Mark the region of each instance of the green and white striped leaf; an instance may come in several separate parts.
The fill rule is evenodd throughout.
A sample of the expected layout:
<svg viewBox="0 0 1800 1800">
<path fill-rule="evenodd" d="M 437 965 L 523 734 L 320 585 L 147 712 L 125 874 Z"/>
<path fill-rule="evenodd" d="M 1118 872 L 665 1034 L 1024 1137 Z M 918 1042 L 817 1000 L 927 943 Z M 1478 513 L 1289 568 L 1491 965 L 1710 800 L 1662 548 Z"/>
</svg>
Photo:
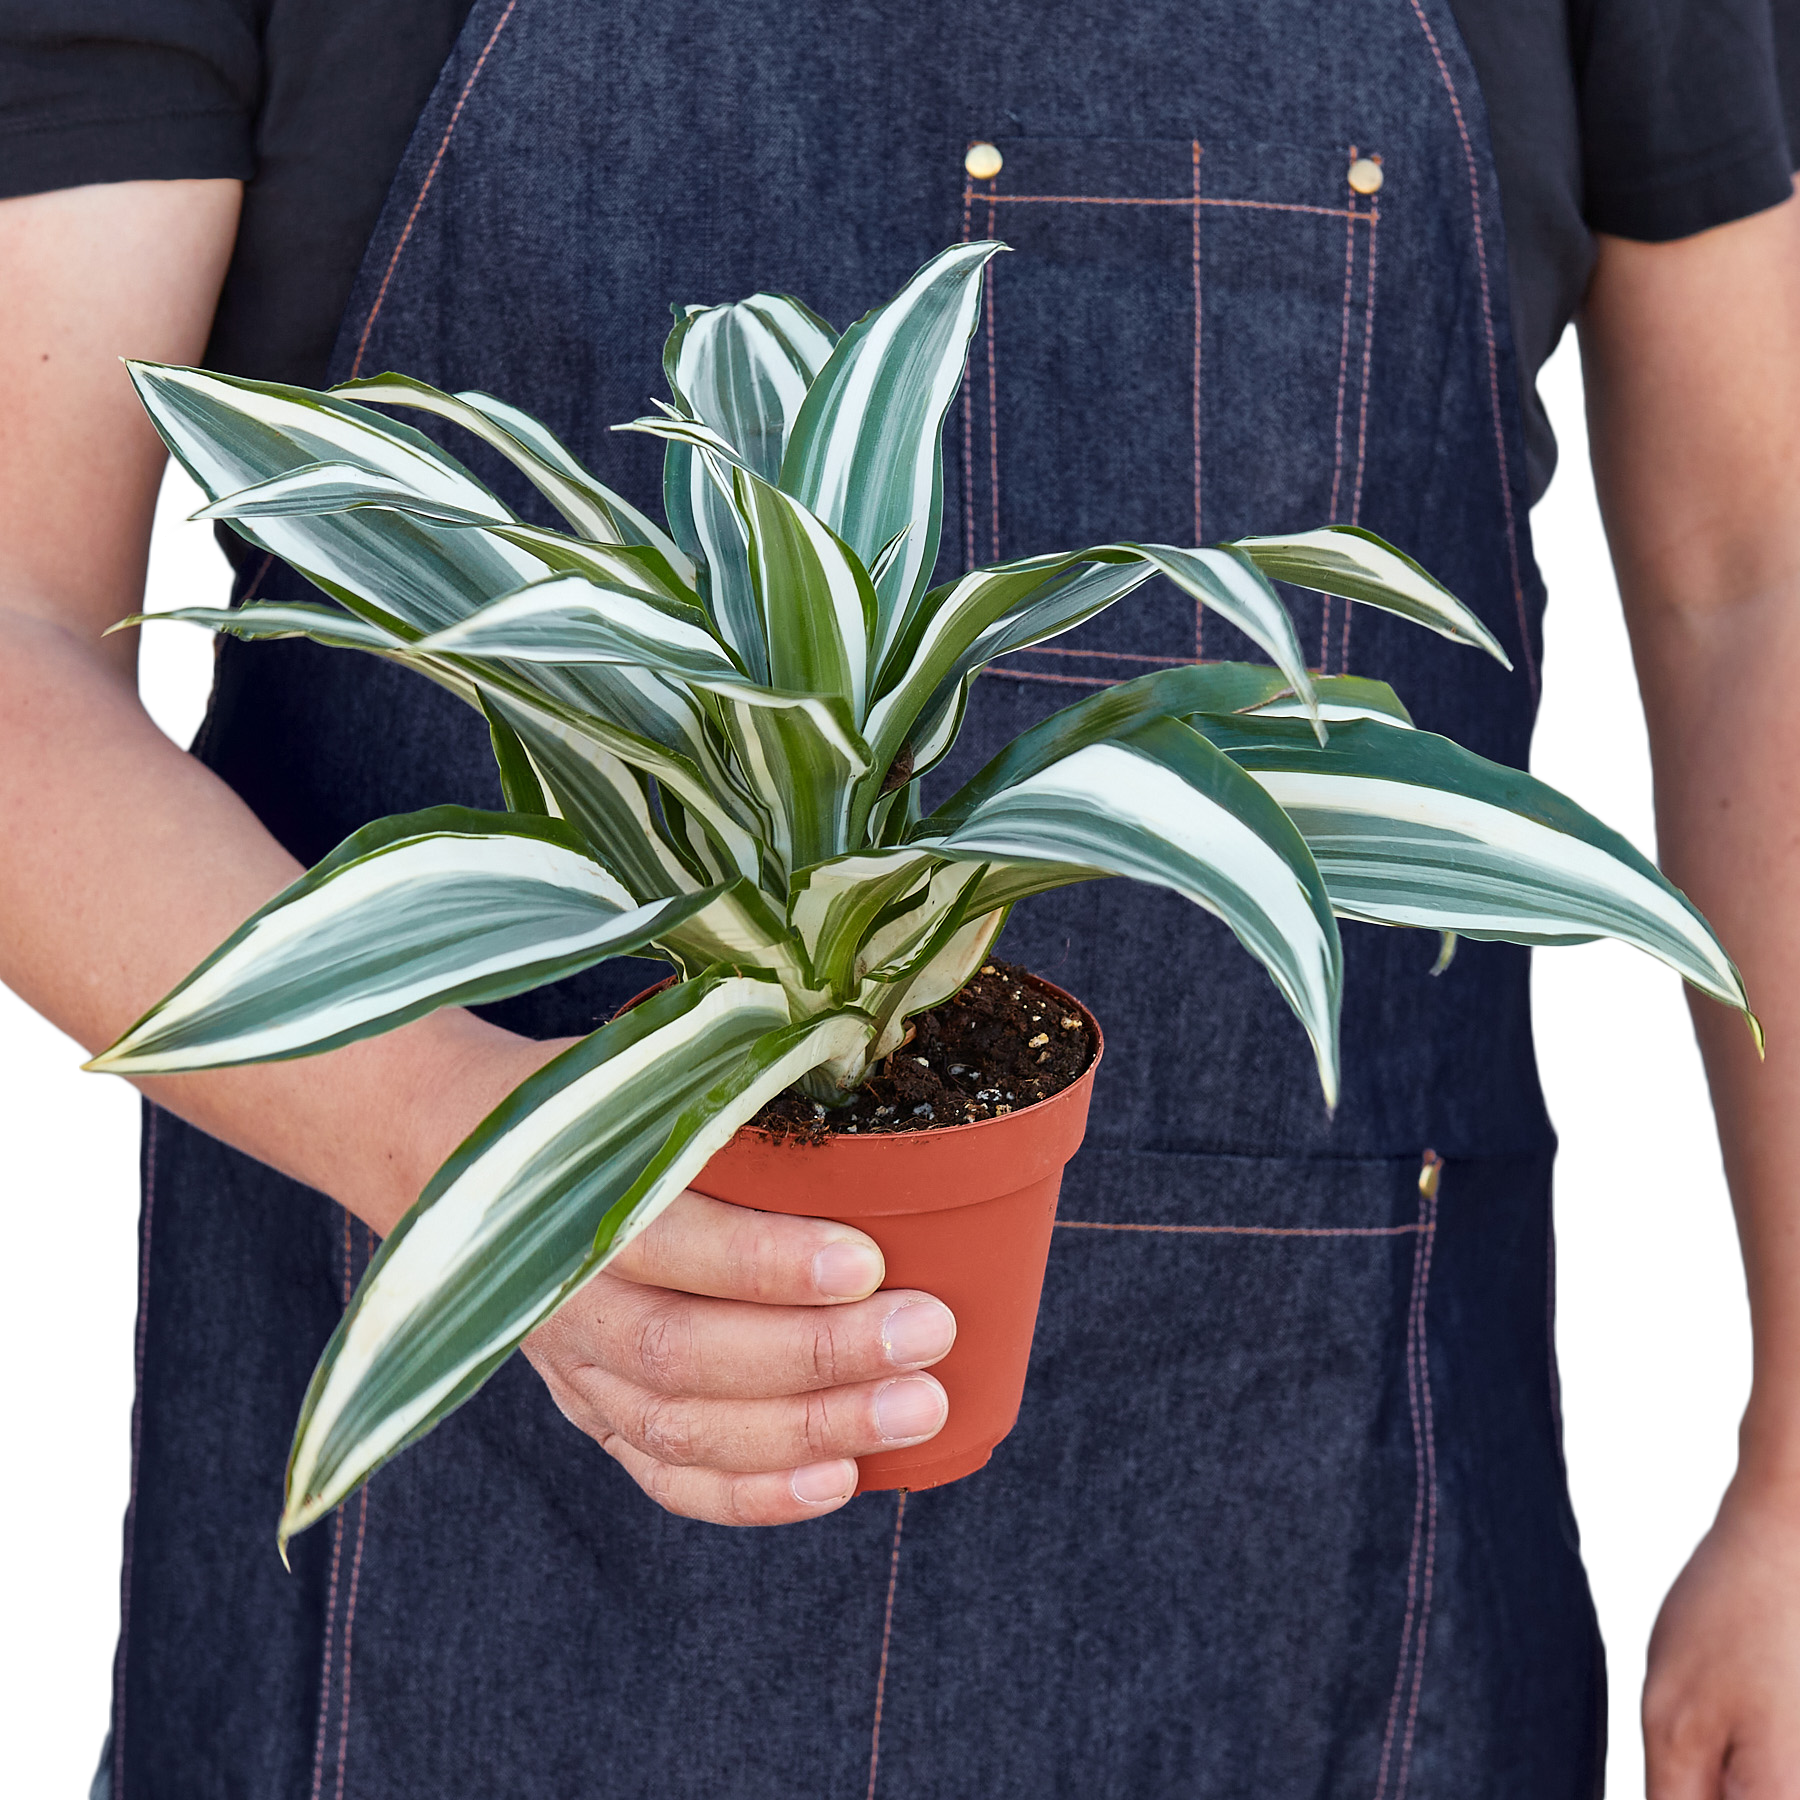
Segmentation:
<svg viewBox="0 0 1800 1800">
<path fill-rule="evenodd" d="M 1334 1104 L 1338 1085 L 1337 1029 L 1342 954 L 1326 888 L 1300 835 L 1285 814 L 1194 730 L 1170 718 L 1151 718 L 1110 741 L 1094 741 L 982 799 L 943 837 L 920 835 L 914 846 L 973 859 L 1071 864 L 1170 888 L 1222 919 L 1268 971 L 1311 1038 L 1328 1105 Z"/>
<path fill-rule="evenodd" d="M 664 408 L 662 415 L 641 418 L 615 429 L 641 432 L 665 440 L 664 494 L 666 511 L 675 537 L 699 568 L 704 601 L 719 631 L 757 681 L 767 684 L 769 671 L 768 648 L 760 608 L 751 577 L 747 526 L 736 500 L 731 472 L 742 464 L 734 447 L 709 425 Z"/>
<path fill-rule="evenodd" d="M 911 527 L 877 588 L 879 615 L 875 662 L 886 654 L 890 632 L 925 585 L 938 555 L 942 510 L 942 426 L 956 392 L 979 309 L 982 270 L 1003 246 L 993 241 L 953 245 L 924 265 L 892 300 L 845 331 L 810 387 L 789 440 L 778 484 L 836 532 L 867 568 L 901 529 Z"/>
<path fill-rule="evenodd" d="M 718 686 L 712 693 L 737 762 L 769 817 L 768 847 L 784 873 L 843 853 L 849 845 L 851 810 L 857 786 L 870 771 L 869 753 L 842 699 L 781 692 L 740 685 Z"/>
<path fill-rule="evenodd" d="M 683 761 L 667 751 L 658 759 L 645 754 L 641 740 L 512 689 L 484 685 L 483 697 L 505 720 L 524 745 L 558 813 L 578 831 L 593 855 L 641 900 L 669 896 L 761 871 L 757 836 L 737 821 L 723 801 L 710 798 L 694 811 L 697 820 L 715 828 L 703 838 L 712 851 L 710 861 L 699 857 L 689 842 L 678 847 L 657 823 L 650 781 Z M 680 783 L 685 790 L 702 788 L 703 779 L 690 763 Z"/>
<path fill-rule="evenodd" d="M 683 582 L 692 585 L 693 567 L 670 537 L 649 518 L 595 478 L 544 424 L 518 408 L 475 389 L 451 395 L 415 379 L 390 372 L 341 384 L 329 391 L 379 405 L 404 406 L 433 413 L 469 429 L 519 468 L 583 537 L 596 542 L 653 547 L 680 571 Z"/>
<path fill-rule="evenodd" d="M 759 293 L 735 304 L 684 308 L 665 346 L 663 363 L 670 389 L 681 409 L 714 429 L 733 446 L 749 468 L 771 484 L 778 479 L 787 442 L 811 382 L 827 362 L 837 338 L 831 328 L 797 300 L 785 295 Z"/>
<path fill-rule="evenodd" d="M 867 571 L 844 543 L 805 507 L 748 470 L 735 471 L 735 501 L 747 534 L 751 577 L 767 649 L 770 687 L 839 698 L 847 703 L 853 720 L 860 724 L 865 712 L 876 596 Z"/>
<path fill-rule="evenodd" d="M 978 914 L 965 903 L 943 920 L 929 942 L 904 972 L 890 975 L 867 1005 L 878 1023 L 878 1034 L 866 1053 L 869 1064 L 879 1061 L 904 1041 L 908 1020 L 956 995 L 987 959 L 1006 922 L 1006 907 Z"/>
<path fill-rule="evenodd" d="M 662 551 L 644 544 L 615 545 L 586 542 L 535 526 L 516 524 L 492 527 L 493 535 L 526 551 L 553 572 L 584 575 L 602 585 L 642 595 L 652 601 L 664 601 L 698 609 L 700 598 L 690 579 L 675 565 Z"/>
<path fill-rule="evenodd" d="M 820 983 L 829 983 L 841 998 L 848 997 L 859 977 L 857 958 L 870 934 L 896 909 L 926 903 L 928 879 L 943 860 L 931 852 L 902 848 L 853 853 L 808 867 L 796 873 L 790 890 L 789 921 L 805 945 Z"/>
<path fill-rule="evenodd" d="M 394 477 L 344 462 L 319 462 L 302 466 L 218 499 L 190 514 L 191 521 L 267 519 L 329 514 L 369 507 L 406 513 L 434 523 L 458 526 L 511 524 L 515 516 L 495 500 L 479 510 L 418 493 Z"/>
<path fill-rule="evenodd" d="M 658 946 L 672 956 L 689 979 L 719 964 L 770 971 L 779 979 L 797 1010 L 813 1006 L 821 999 L 803 943 L 785 921 L 769 896 L 751 882 L 740 880 L 723 888 L 700 909 L 673 922 L 658 939 Z"/>
<path fill-rule="evenodd" d="M 1368 717 L 1400 727 L 1412 727 L 1412 717 L 1389 684 L 1360 676 L 1318 677 L 1315 682 L 1318 717 L 1328 725 Z M 1256 718 L 1311 718 L 1307 709 L 1290 693 L 1265 703 L 1241 709 L 1249 716 Z"/>
<path fill-rule="evenodd" d="M 1482 648 L 1509 670 L 1513 665 L 1496 639 L 1479 618 L 1413 560 L 1374 534 L 1355 526 L 1327 526 L 1292 535 L 1246 537 L 1224 547 L 1240 551 L 1271 579 L 1371 605 L 1423 625 L 1448 639 Z"/>
<path fill-rule="evenodd" d="M 1429 928 L 1470 937 L 1549 945 L 1614 937 L 1657 957 L 1714 999 L 1749 1012 L 1742 979 L 1698 910 L 1622 837 L 1525 772 L 1492 763 L 1434 734 L 1366 720 L 1337 726 L 1324 749 L 1301 740 L 1288 722 L 1206 722 L 1199 726 L 1287 812 L 1314 853 L 1336 911 L 1346 917 L 1381 924 Z"/>
<path fill-rule="evenodd" d="M 1110 685 L 1061 710 L 1018 736 L 966 783 L 925 818 L 911 837 L 932 841 L 957 829 L 983 803 L 1092 744 L 1109 742 L 1156 718 L 1188 719 L 1203 714 L 1232 715 L 1275 699 L 1287 690 L 1278 670 L 1260 664 L 1221 663 L 1174 666 Z"/>
<path fill-rule="evenodd" d="M 130 615 L 108 628 L 109 632 L 161 621 L 185 622 L 252 641 L 304 637 L 328 646 L 382 652 L 408 649 L 412 641 L 372 622 L 332 607 L 308 603 L 253 602 L 238 608 L 182 607 L 161 612 Z"/>
<path fill-rule="evenodd" d="M 913 746 L 915 771 L 923 772 L 948 752 L 961 721 L 969 679 L 999 654 L 1038 643 L 1083 622 L 1160 573 L 1221 611 L 1272 655 L 1287 685 L 1306 706 L 1313 702 L 1312 684 L 1285 608 L 1253 567 L 1223 551 L 1182 551 L 1173 547 L 1122 543 L 1033 557 L 975 570 L 923 596 L 901 627 L 879 673 L 865 731 L 875 760 L 884 770 L 905 742 Z"/>
<path fill-rule="evenodd" d="M 279 1535 L 281 1543 L 321 1518 L 379 1466 L 477 1391 L 517 1344 L 654 1219 L 765 1101 L 824 1060 L 853 1057 L 870 1032 L 869 1020 L 848 1010 L 791 1024 L 780 987 L 765 979 L 723 974 L 667 989 L 603 1028 L 521 1085 L 453 1155 L 380 1250 L 314 1373 L 297 1426 Z"/>
<path fill-rule="evenodd" d="M 493 601 L 471 615 L 420 640 L 418 648 L 425 653 L 558 664 L 598 662 L 637 665 L 680 677 L 730 681 L 744 678 L 736 659 L 722 647 L 700 609 L 602 584 L 585 575 L 563 573 Z"/>
<path fill-rule="evenodd" d="M 1153 567 L 1261 647 L 1287 679 L 1300 706 L 1313 719 L 1315 732 L 1323 742 L 1324 732 L 1312 709 L 1315 691 L 1289 613 L 1254 562 L 1229 548 L 1183 550 L 1174 546 L 1146 545 L 1132 547 Z"/>
<path fill-rule="evenodd" d="M 495 508 L 494 496 L 465 469 L 419 432 L 347 401 L 296 387 L 251 381 L 165 365 L 130 363 L 128 369 L 153 422 L 173 453 L 212 501 L 317 463 L 343 463 L 393 481 L 423 500 L 476 513 Z M 548 572 L 540 559 L 482 526 L 447 526 L 387 507 L 357 507 L 346 511 L 237 520 L 233 526 L 246 540 L 284 560 L 358 615 L 426 631 L 451 622 L 498 595 L 516 590 Z"/>
<path fill-rule="evenodd" d="M 256 915 L 89 1067 L 125 1075 L 181 1072 L 309 1055 L 388 1030 L 442 1006 L 493 1001 L 651 944 L 663 929 L 698 911 L 713 895 L 693 894 L 642 906 L 590 858 L 573 831 L 550 819 L 443 807 L 366 826 Z"/>
</svg>

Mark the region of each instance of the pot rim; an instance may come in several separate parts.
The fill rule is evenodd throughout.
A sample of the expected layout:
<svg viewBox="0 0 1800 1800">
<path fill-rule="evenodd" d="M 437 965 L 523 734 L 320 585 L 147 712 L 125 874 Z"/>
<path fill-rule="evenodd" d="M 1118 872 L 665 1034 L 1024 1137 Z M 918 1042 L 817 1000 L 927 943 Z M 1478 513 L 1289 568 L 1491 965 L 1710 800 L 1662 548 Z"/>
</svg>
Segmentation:
<svg viewBox="0 0 1800 1800">
<path fill-rule="evenodd" d="M 771 1149 L 809 1153 L 854 1140 L 859 1144 L 877 1144 L 925 1140 L 942 1141 L 959 1132 L 976 1132 L 990 1128 L 1016 1127 L 1017 1122 L 1069 1100 L 1092 1082 L 1104 1054 L 1105 1038 L 1097 1017 L 1081 1000 L 1034 971 L 1025 970 L 1025 978 L 1081 1013 L 1092 1035 L 1093 1052 L 1083 1071 L 1057 1092 L 1006 1113 L 984 1119 L 929 1126 L 920 1131 L 852 1133 L 832 1129 L 823 1143 L 801 1140 L 787 1134 L 777 1134 L 748 1123 L 738 1128 L 738 1136 L 752 1138 Z M 612 1015 L 615 1019 L 661 991 L 686 979 L 673 973 L 622 1003 Z"/>
</svg>

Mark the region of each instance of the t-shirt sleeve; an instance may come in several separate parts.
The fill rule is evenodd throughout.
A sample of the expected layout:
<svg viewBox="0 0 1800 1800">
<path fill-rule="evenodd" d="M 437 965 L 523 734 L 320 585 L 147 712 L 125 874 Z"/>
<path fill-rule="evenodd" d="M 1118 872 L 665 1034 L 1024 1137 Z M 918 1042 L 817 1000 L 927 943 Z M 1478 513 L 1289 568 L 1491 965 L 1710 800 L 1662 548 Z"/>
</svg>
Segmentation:
<svg viewBox="0 0 1800 1800">
<path fill-rule="evenodd" d="M 261 10 L 256 0 L 0 0 L 0 198 L 88 184 L 143 179 L 250 178 L 254 170 L 253 132 L 261 84 Z"/>
<path fill-rule="evenodd" d="M 1652 243 L 1682 238 L 1764 209 L 1788 197 L 1794 165 L 1784 111 L 1783 73 L 1777 59 L 1777 9 L 1792 9 L 1797 0 L 1589 0 L 1572 8 L 1571 22 L 1582 144 L 1584 217 L 1594 231 Z"/>
</svg>

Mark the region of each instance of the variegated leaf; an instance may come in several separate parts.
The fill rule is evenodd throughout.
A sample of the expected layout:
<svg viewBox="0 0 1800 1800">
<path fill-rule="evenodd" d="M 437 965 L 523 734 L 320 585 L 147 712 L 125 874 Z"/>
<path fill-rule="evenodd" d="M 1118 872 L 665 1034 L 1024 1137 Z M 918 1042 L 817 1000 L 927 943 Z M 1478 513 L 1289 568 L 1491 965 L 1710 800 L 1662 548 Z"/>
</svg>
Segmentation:
<svg viewBox="0 0 1800 1800">
<path fill-rule="evenodd" d="M 1003 246 L 993 241 L 953 245 L 923 266 L 893 299 L 846 330 L 811 385 L 790 436 L 779 485 L 835 531 L 867 567 L 902 528 L 910 528 L 878 587 L 879 617 L 875 662 L 885 655 L 889 634 L 928 579 L 938 555 L 942 512 L 942 426 L 957 389 L 979 308 L 982 270 Z"/>
<path fill-rule="evenodd" d="M 754 472 L 773 484 L 778 479 L 787 442 L 811 382 L 829 358 L 837 336 L 827 324 L 790 296 L 761 293 L 735 304 L 684 308 L 664 348 L 665 376 L 680 408 L 723 435 Z"/>
<path fill-rule="evenodd" d="M 930 833 L 940 814 L 929 817 L 914 845 L 972 859 L 1075 865 L 1170 888 L 1221 918 L 1269 972 L 1311 1038 L 1328 1104 L 1334 1103 L 1338 1084 L 1337 1026 L 1342 955 L 1326 889 L 1305 844 L 1286 815 L 1195 731 L 1171 718 L 1150 718 L 1109 741 L 1095 741 L 980 798 L 942 837 Z"/>
<path fill-rule="evenodd" d="M 1284 608 L 1252 567 L 1222 551 L 1183 552 L 1172 547 L 1122 543 L 1033 557 L 975 570 L 923 596 L 897 633 L 878 674 L 865 730 L 875 762 L 884 769 L 905 743 L 913 746 L 915 771 L 927 769 L 948 752 L 959 725 L 970 677 L 995 656 L 1045 640 L 1080 623 L 1160 573 L 1219 607 L 1275 657 L 1286 684 L 1307 707 L 1313 702 L 1312 684 Z"/>
<path fill-rule="evenodd" d="M 385 1461 L 477 1391 L 517 1344 L 656 1217 L 760 1106 L 820 1062 L 853 1056 L 871 1032 L 868 1019 L 848 1010 L 789 1024 L 788 1005 L 773 980 L 726 974 L 667 989 L 585 1039 L 517 1089 L 451 1157 L 381 1249 L 314 1372 L 296 1431 L 279 1534 L 282 1542 L 321 1518 Z"/>
<path fill-rule="evenodd" d="M 402 374 L 386 373 L 341 384 L 329 391 L 379 405 L 404 406 L 436 414 L 470 430 L 520 469 L 583 537 L 599 543 L 651 546 L 669 560 L 691 586 L 694 571 L 681 551 L 660 527 L 593 476 L 547 427 L 521 409 L 475 390 L 449 394 Z"/>
<path fill-rule="evenodd" d="M 1347 918 L 1449 931 L 1463 936 L 1550 945 L 1612 936 L 1647 952 L 1723 1003 L 1749 1012 L 1741 978 L 1699 911 L 1623 838 L 1523 771 L 1495 764 L 1433 734 L 1363 719 L 1337 726 L 1324 749 L 1300 739 L 1287 721 L 1199 721 L 1200 727 L 1285 809 L 1313 851 L 1336 910 Z"/>
<path fill-rule="evenodd" d="M 164 1074 L 309 1055 L 388 1030 L 445 1005 L 490 1002 L 644 947 L 714 896 L 704 891 L 639 907 L 621 885 L 593 862 L 573 831 L 555 820 L 442 807 L 366 826 L 250 920 L 90 1067 L 124 1075 Z"/>
<path fill-rule="evenodd" d="M 1242 552 L 1269 578 L 1371 605 L 1418 623 L 1452 640 L 1482 648 L 1509 670 L 1513 665 L 1496 639 L 1480 619 L 1417 563 L 1374 534 L 1359 527 L 1331 525 L 1292 535 L 1247 537 L 1225 547 Z"/>
<path fill-rule="evenodd" d="M 308 464 L 227 495 L 191 513 L 191 522 L 222 520 L 236 521 L 320 515 L 370 508 L 406 513 L 433 523 L 458 526 L 514 524 L 515 516 L 491 497 L 485 507 L 472 508 L 418 493 L 395 477 L 345 462 L 319 462 Z"/>
<path fill-rule="evenodd" d="M 131 362 L 128 368 L 147 411 L 172 452 L 212 501 L 320 462 L 349 464 L 398 483 L 421 498 L 475 513 L 494 507 L 493 497 L 469 472 L 420 433 L 352 403 L 299 388 L 162 365 Z M 247 540 L 281 558 L 359 616 L 430 631 L 549 572 L 541 560 L 482 526 L 442 526 L 411 513 L 362 506 L 347 511 L 237 521 L 234 527 Z"/>
<path fill-rule="evenodd" d="M 659 824 L 653 806 L 649 759 L 636 748 L 629 758 L 622 753 L 625 735 L 515 691 L 485 686 L 483 696 L 521 740 L 559 814 L 579 832 L 593 855 L 641 900 L 674 895 L 761 870 L 756 836 L 738 823 L 720 802 L 710 800 L 696 812 L 699 820 L 717 819 L 717 829 L 704 840 L 712 847 L 711 860 L 702 860 L 689 845 L 677 846 Z M 703 780 L 689 764 L 688 782 L 699 787 Z"/>
<path fill-rule="evenodd" d="M 789 920 L 805 945 L 820 982 L 829 982 L 843 999 L 853 990 L 857 977 L 857 957 L 869 936 L 894 909 L 925 904 L 929 877 L 942 861 L 930 852 L 898 848 L 854 853 L 799 870 L 790 887 Z"/>
<path fill-rule="evenodd" d="M 1340 676 L 1316 678 L 1317 716 L 1329 726 L 1359 718 L 1371 718 L 1402 727 L 1412 727 L 1413 718 L 1388 683 L 1362 677 Z M 1285 694 L 1270 701 L 1241 709 L 1249 716 L 1259 718 L 1312 718 L 1310 712 L 1291 694 Z"/>
<path fill-rule="evenodd" d="M 253 602 L 237 608 L 182 607 L 155 613 L 129 615 L 107 630 L 114 631 L 161 621 L 185 622 L 248 640 L 269 640 L 304 637 L 328 646 L 383 652 L 409 648 L 412 641 L 378 624 L 337 609 L 312 603 Z"/>
<path fill-rule="evenodd" d="M 728 681 L 743 677 L 741 667 L 713 634 L 705 615 L 697 608 L 626 591 L 577 573 L 554 576 L 491 602 L 470 616 L 420 640 L 419 649 L 426 653 L 538 663 L 615 663 L 656 669 L 667 675 Z"/>
<path fill-rule="evenodd" d="M 858 724 L 864 717 L 876 599 L 867 571 L 840 539 L 800 503 L 745 469 L 735 473 L 735 499 L 746 529 L 751 576 L 767 646 L 770 687 L 843 699 Z"/>
<path fill-rule="evenodd" d="M 737 762 L 770 817 L 769 847 L 784 873 L 845 852 L 849 843 L 851 810 L 857 785 L 870 771 L 868 748 L 853 725 L 847 705 L 838 699 L 734 685 L 715 687 L 714 698 Z"/>
</svg>

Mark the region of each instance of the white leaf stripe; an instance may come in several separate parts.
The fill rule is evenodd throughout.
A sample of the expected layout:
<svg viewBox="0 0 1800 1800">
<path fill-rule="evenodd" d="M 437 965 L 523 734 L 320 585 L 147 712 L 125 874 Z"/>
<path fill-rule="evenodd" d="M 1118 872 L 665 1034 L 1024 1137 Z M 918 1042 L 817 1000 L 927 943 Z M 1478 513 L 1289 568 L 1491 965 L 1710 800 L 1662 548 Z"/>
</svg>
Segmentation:
<svg viewBox="0 0 1800 1800">
<path fill-rule="evenodd" d="M 651 942 L 665 923 L 703 903 L 704 895 L 637 906 L 623 887 L 550 825 L 492 815 L 486 832 L 429 830 L 348 858 L 320 879 L 306 878 L 254 917 L 228 945 L 91 1066 L 121 1074 L 167 1073 L 291 1057 L 343 1044 L 449 1003 L 496 998 Z"/>
<path fill-rule="evenodd" d="M 282 1540 L 323 1514 L 387 1458 L 476 1390 L 519 1339 L 649 1224 L 744 1121 L 801 1071 L 869 1033 L 866 1019 L 842 1013 L 789 1028 L 779 989 L 762 980 L 728 977 L 688 984 L 659 995 L 571 1050 L 509 1098 L 451 1160 L 384 1246 L 313 1377 L 291 1455 Z"/>
<path fill-rule="evenodd" d="M 1252 561 L 1227 549 L 1184 550 L 1174 546 L 1146 545 L 1139 548 L 1146 561 L 1262 648 L 1286 677 L 1306 715 L 1317 722 L 1312 682 L 1288 611 Z"/>
<path fill-rule="evenodd" d="M 772 482 L 777 478 L 787 440 L 812 378 L 829 355 L 833 340 L 812 318 L 783 296 L 757 295 L 734 305 L 690 309 L 677 324 L 664 359 L 672 390 L 687 409 L 725 437 L 759 475 Z"/>
<path fill-rule="evenodd" d="M 342 611 L 316 604 L 255 602 L 236 608 L 178 608 L 156 613 L 128 615 L 108 632 L 160 621 L 184 622 L 249 639 L 304 637 L 335 647 L 356 648 L 379 652 L 403 649 L 411 642 L 379 625 Z"/>
<path fill-rule="evenodd" d="M 450 525 L 490 525 L 514 523 L 514 515 L 490 498 L 488 505 L 477 509 L 424 496 L 397 478 L 347 462 L 323 462 L 308 464 L 227 495 L 193 512 L 192 522 L 330 514 L 364 507 L 409 512 L 427 520 Z"/>
<path fill-rule="evenodd" d="M 1251 769 L 1252 775 L 1290 815 L 1311 846 L 1338 910 L 1370 922 L 1451 930 L 1466 937 L 1549 943 L 1610 936 L 1634 945 L 1669 965 L 1714 997 L 1737 1008 L 1747 1004 L 1740 977 L 1702 921 L 1664 882 L 1648 878 L 1599 847 L 1486 801 L 1404 782 L 1324 773 Z"/>
<path fill-rule="evenodd" d="M 1003 246 L 993 241 L 954 245 L 925 264 L 891 301 L 846 330 L 812 384 L 790 439 L 779 485 L 829 525 L 867 565 L 902 527 L 912 527 L 878 588 L 881 610 L 875 661 L 885 655 L 889 631 L 929 576 L 938 551 L 942 501 L 941 433 L 944 416 L 959 386 L 966 350 L 977 317 L 982 269 Z"/>
<path fill-rule="evenodd" d="M 683 608 L 603 585 L 582 574 L 559 575 L 496 600 L 471 615 L 419 641 L 421 652 L 554 663 L 601 662 L 664 666 L 676 674 L 702 674 L 729 681 L 742 672 L 712 634 L 698 610 Z"/>
<path fill-rule="evenodd" d="M 1336 1026 L 1342 955 L 1317 871 L 1293 827 L 1272 807 L 1261 813 L 1188 748 L 1186 740 L 1201 741 L 1183 725 L 1157 720 L 1122 743 L 1095 743 L 1001 791 L 975 809 L 938 847 L 968 856 L 1082 865 L 1173 889 L 1225 921 L 1268 971 L 1311 1037 L 1329 1104 L 1337 1092 Z"/>
<path fill-rule="evenodd" d="M 1509 670 L 1513 666 L 1499 643 L 1480 619 L 1417 563 L 1375 535 L 1359 527 L 1329 526 L 1291 535 L 1246 537 L 1227 547 L 1245 554 L 1266 576 L 1391 611 L 1451 639 L 1482 648 Z"/>
<path fill-rule="evenodd" d="M 803 505 L 749 472 L 739 470 L 735 482 L 735 500 L 747 531 L 752 580 L 762 618 L 771 687 L 840 698 L 849 704 L 853 719 L 860 724 L 865 712 L 875 595 L 866 572 L 844 544 Z"/>
<path fill-rule="evenodd" d="M 582 535 L 596 542 L 650 545 L 662 552 L 689 582 L 693 569 L 664 531 L 597 480 L 542 423 L 516 407 L 474 389 L 452 395 L 406 376 L 387 373 L 338 385 L 332 392 L 384 405 L 401 405 L 437 414 L 465 427 L 511 460 Z"/>
</svg>

